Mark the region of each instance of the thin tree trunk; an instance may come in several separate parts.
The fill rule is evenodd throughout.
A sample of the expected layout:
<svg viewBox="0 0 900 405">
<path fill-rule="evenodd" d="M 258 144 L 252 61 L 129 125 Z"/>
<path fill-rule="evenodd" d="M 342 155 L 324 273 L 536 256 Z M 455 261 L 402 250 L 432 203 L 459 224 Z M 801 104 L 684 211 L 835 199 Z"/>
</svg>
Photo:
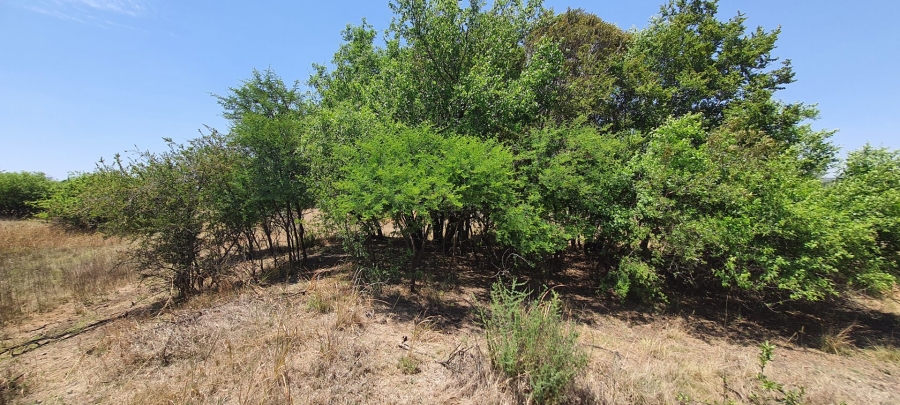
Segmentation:
<svg viewBox="0 0 900 405">
<path fill-rule="evenodd" d="M 270 223 L 268 218 L 263 218 L 262 225 L 263 229 L 268 245 L 269 252 L 274 261 L 274 265 L 277 269 L 278 265 L 278 260 L 277 253 L 274 246 L 272 238 L 272 231 Z"/>
<path fill-rule="evenodd" d="M 303 211 L 298 203 L 295 202 L 295 207 L 297 214 L 298 220 L 296 226 L 296 233 L 302 259 L 301 262 L 301 267 L 305 261 L 308 257 L 304 239 L 305 235 L 305 229 L 303 225 Z"/>
</svg>

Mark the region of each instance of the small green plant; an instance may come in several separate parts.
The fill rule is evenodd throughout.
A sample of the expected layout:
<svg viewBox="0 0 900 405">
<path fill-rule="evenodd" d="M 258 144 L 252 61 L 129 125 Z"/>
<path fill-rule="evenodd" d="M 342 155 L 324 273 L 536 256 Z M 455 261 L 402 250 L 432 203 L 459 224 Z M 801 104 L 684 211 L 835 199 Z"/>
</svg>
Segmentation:
<svg viewBox="0 0 900 405">
<path fill-rule="evenodd" d="M 578 347 L 576 331 L 562 317 L 559 298 L 554 292 L 544 293 L 544 299 L 526 303 L 529 292 L 517 290 L 521 285 L 513 281 L 509 288 L 499 281 L 492 286 L 490 309 L 480 314 L 485 329 L 489 354 L 493 366 L 511 378 L 520 379 L 528 385 L 530 399 L 537 403 L 555 403 L 563 400 L 565 391 L 572 383 L 575 377 L 587 364 L 587 355 Z"/>
<path fill-rule="evenodd" d="M 411 375 L 419 373 L 421 371 L 419 366 L 420 366 L 421 361 L 410 352 L 405 354 L 401 356 L 398 362 L 398 367 L 404 375 Z"/>
<path fill-rule="evenodd" d="M 751 394 L 750 398 L 753 404 L 767 404 L 774 403 L 778 404 L 795 405 L 802 404 L 805 393 L 803 386 L 796 389 L 786 389 L 783 384 L 776 382 L 765 375 L 765 369 L 768 363 L 772 361 L 774 357 L 774 346 L 767 341 L 760 345 L 759 364 L 760 370 L 757 375 L 757 379 L 761 384 L 761 392 Z"/>
</svg>

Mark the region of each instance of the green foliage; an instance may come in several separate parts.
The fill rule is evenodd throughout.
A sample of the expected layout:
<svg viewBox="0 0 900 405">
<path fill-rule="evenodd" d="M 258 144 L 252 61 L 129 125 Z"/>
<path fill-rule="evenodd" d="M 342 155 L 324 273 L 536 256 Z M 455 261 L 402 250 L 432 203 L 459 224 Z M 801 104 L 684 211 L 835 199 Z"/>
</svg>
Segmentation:
<svg viewBox="0 0 900 405">
<path fill-rule="evenodd" d="M 530 132 L 527 137 L 527 152 L 519 155 L 521 172 L 527 179 L 527 193 L 543 210 L 543 216 L 546 221 L 563 227 L 566 238 L 583 237 L 590 241 L 598 241 L 603 244 L 609 254 L 615 254 L 615 241 L 621 239 L 628 225 L 630 207 L 634 205 L 633 176 L 629 163 L 639 150 L 642 137 L 633 133 L 617 135 L 604 134 L 592 127 L 577 124 L 566 127 L 548 127 Z"/>
<path fill-rule="evenodd" d="M 284 231 L 288 245 L 288 260 L 292 267 L 300 264 L 307 256 L 304 238 L 303 212 L 313 207 L 315 203 L 314 182 L 312 165 L 317 149 L 306 116 L 310 108 L 301 95 L 297 83 L 289 88 L 271 69 L 261 73 L 254 69 L 253 77 L 238 88 L 231 88 L 229 96 L 217 96 L 221 105 L 226 109 L 224 116 L 232 120 L 233 126 L 227 142 L 237 150 L 240 157 L 231 165 L 235 173 L 229 180 L 230 186 L 220 190 L 226 199 L 230 223 L 241 225 L 252 254 L 256 226 L 263 224 L 266 240 L 272 252 L 272 224 Z"/>
<path fill-rule="evenodd" d="M 269 118 L 274 118 L 287 115 L 291 115 L 304 108 L 304 103 L 299 88 L 299 83 L 295 83 L 289 89 L 271 68 L 259 73 L 255 68 L 252 73 L 252 78 L 243 82 L 241 87 L 229 89 L 230 94 L 226 96 L 214 95 L 225 110 L 222 115 L 234 123 L 239 123 L 244 120 L 245 115 L 252 114 Z"/>
<path fill-rule="evenodd" d="M 648 28 L 635 33 L 624 56 L 622 86 L 624 105 L 620 106 L 625 120 L 624 127 L 648 130 L 663 124 L 668 117 L 696 113 L 701 113 L 711 128 L 724 122 L 726 110 L 754 103 L 767 103 L 773 92 L 792 82 L 794 76 L 789 60 L 773 70 L 769 66 L 778 60 L 770 55 L 781 29 L 767 32 L 760 27 L 748 34 L 744 25 L 746 17 L 740 14 L 727 21 L 716 20 L 717 0 L 671 0 L 661 8 L 659 16 L 652 19 Z"/>
<path fill-rule="evenodd" d="M 224 139 L 216 132 L 192 141 L 187 147 L 169 141 L 169 151 L 160 154 L 136 152 L 134 158 L 126 166 L 118 157 L 114 163 L 100 166 L 96 174 L 98 180 L 86 195 L 84 203 L 92 207 L 93 212 L 107 219 L 100 228 L 107 233 L 132 238 L 137 242 L 137 248 L 132 252 L 135 263 L 149 275 L 160 276 L 168 280 L 180 296 L 189 295 L 202 289 L 205 282 L 213 282 L 226 265 L 231 247 L 226 241 L 231 240 L 223 231 L 208 203 L 214 198 L 209 192 L 215 189 L 212 185 L 222 182 L 221 157 L 226 153 Z"/>
<path fill-rule="evenodd" d="M 771 379 L 765 375 L 765 367 L 774 359 L 774 346 L 767 341 L 760 345 L 759 364 L 760 372 L 756 375 L 761 388 L 758 392 L 751 394 L 750 401 L 755 404 L 766 404 L 773 403 L 791 405 L 798 405 L 804 403 L 805 390 L 802 386 L 797 389 L 787 389 L 781 384 Z"/>
<path fill-rule="evenodd" d="M 384 117 L 413 127 L 429 123 L 440 132 L 444 131 L 490 139 L 506 139 L 516 136 L 527 124 L 536 122 L 542 112 L 549 108 L 554 96 L 551 86 L 561 74 L 562 58 L 556 47 L 546 41 L 539 44 L 527 56 L 523 45 L 528 34 L 544 15 L 539 1 L 496 1 L 486 10 L 484 2 L 472 1 L 467 8 L 452 0 L 397 0 L 390 4 L 396 16 L 386 34 L 386 45 L 382 48 L 374 45 L 375 31 L 364 22 L 360 27 L 348 27 L 344 34 L 345 42 L 334 57 L 335 70 L 329 72 L 321 65 L 310 82 L 322 97 L 322 104 L 329 107 L 341 102 L 349 102 L 358 108 L 365 107 Z"/>
<path fill-rule="evenodd" d="M 466 8 L 454 0 L 396 0 L 390 5 L 396 16 L 389 31 L 395 40 L 406 44 L 399 56 L 400 76 L 411 78 L 405 90 L 415 95 L 415 103 L 400 110 L 402 121 L 413 125 L 427 120 L 440 129 L 448 128 L 457 133 L 486 137 L 506 137 L 515 133 L 521 123 L 532 121 L 541 107 L 544 90 L 560 72 L 561 57 L 549 43 L 541 46 L 527 59 L 522 45 L 528 33 L 543 15 L 540 1 L 494 1 L 490 9 L 484 10 L 484 2 L 474 1 Z"/>
<path fill-rule="evenodd" d="M 542 44 L 542 40 L 556 44 L 564 59 L 563 68 L 565 76 L 559 79 L 553 86 L 555 93 L 553 102 L 550 106 L 550 116 L 561 122 L 570 121 L 579 117 L 586 117 L 589 122 L 601 125 L 616 122 L 619 113 L 614 100 L 620 84 L 621 60 L 631 38 L 630 34 L 592 14 L 588 13 L 581 9 L 570 9 L 553 17 L 545 23 L 537 25 L 529 34 L 526 45 L 526 53 L 535 52 Z"/>
<path fill-rule="evenodd" d="M 577 345 L 577 332 L 562 319 L 560 300 L 554 292 L 549 292 L 549 299 L 526 303 L 529 292 L 517 290 L 521 285 L 513 281 L 509 288 L 499 281 L 493 285 L 491 292 L 491 304 L 489 310 L 482 315 L 492 366 L 512 378 L 523 379 L 530 388 L 530 398 L 537 403 L 556 403 L 564 400 L 566 391 L 576 376 L 587 365 L 587 356 Z"/>
<path fill-rule="evenodd" d="M 626 297 L 630 294 L 649 300 L 666 299 L 661 290 L 661 276 L 655 268 L 640 259 L 632 257 L 625 257 L 620 262 L 615 272 L 612 273 L 611 288 L 620 297 Z"/>
<path fill-rule="evenodd" d="M 22 171 L 17 173 L 9 172 L 0 172 L 0 216 L 19 218 L 26 218 L 38 212 L 40 207 L 35 203 L 48 197 L 52 192 L 55 182 L 43 173 Z"/>
<path fill-rule="evenodd" d="M 520 165 L 529 182 L 528 193 L 539 206 L 545 223 L 562 225 L 568 238 L 580 237 L 594 244 L 594 254 L 601 255 L 609 273 L 603 282 L 620 297 L 631 296 L 652 300 L 665 298 L 662 292 L 666 279 L 699 286 L 716 286 L 751 291 L 783 292 L 793 298 L 815 300 L 839 291 L 849 283 L 861 284 L 886 281 L 873 248 L 873 241 L 868 228 L 825 203 L 823 183 L 808 176 L 797 156 L 766 135 L 755 131 L 737 131 L 727 127 L 713 131 L 706 130 L 702 116 L 695 114 L 672 120 L 645 136 L 629 133 L 607 136 L 588 126 L 550 127 L 529 134 L 529 152 L 519 155 Z"/>
<path fill-rule="evenodd" d="M 43 211 L 36 216 L 43 219 L 51 220 L 72 228 L 87 230 L 96 228 L 106 220 L 99 212 L 85 204 L 85 195 L 102 186 L 98 182 L 102 177 L 94 173 L 81 173 L 59 182 L 53 188 L 51 194 L 45 199 L 39 201 L 37 205 Z"/>
<path fill-rule="evenodd" d="M 837 161 L 830 131 L 814 131 L 806 122 L 819 114 L 811 106 L 778 102 L 776 92 L 794 80 L 789 60 L 778 67 L 772 53 L 780 31 L 747 30 L 745 15 L 719 21 L 716 0 L 670 0 L 645 30 L 624 31 L 581 9 L 555 15 L 536 0 L 469 1 L 441 0 L 393 0 L 394 18 L 381 43 L 371 25 L 348 26 L 330 68 L 318 64 L 307 95 L 269 70 L 253 72 L 251 78 L 218 99 L 231 126 L 226 136 L 213 133 L 162 154 L 136 153 L 128 164 L 119 160 L 56 185 L 40 173 L 0 173 L 0 215 L 26 216 L 41 208 L 46 218 L 132 237 L 139 241 L 143 267 L 164 270 L 181 294 L 196 292 L 239 252 L 262 267 L 282 261 L 277 244 L 287 240 L 288 270 L 302 266 L 309 242 L 303 217 L 313 207 L 322 209 L 371 282 L 397 280 L 404 272 L 414 280 L 427 266 L 420 265 L 429 246 L 447 255 L 462 254 L 541 265 L 556 260 L 569 241 L 582 243 L 594 264 L 593 282 L 623 297 L 665 301 L 667 287 L 689 286 L 752 292 L 763 298 L 818 300 L 854 287 L 884 292 L 900 277 L 900 158 L 896 152 L 868 147 L 850 154 L 833 182 L 821 181 Z M 389 224 L 407 246 L 383 240 L 382 227 Z"/>
<path fill-rule="evenodd" d="M 791 153 L 783 153 L 777 142 L 757 133 L 722 130 L 707 134 L 698 115 L 670 121 L 653 132 L 644 152 L 634 163 L 636 200 L 630 240 L 626 241 L 642 259 L 677 278 L 695 284 L 714 277 L 724 286 L 756 291 L 771 289 L 788 293 L 791 297 L 815 300 L 837 292 L 836 287 L 856 274 L 872 274 L 864 255 L 868 241 L 865 231 L 821 202 L 822 183 L 807 176 Z"/>
<path fill-rule="evenodd" d="M 338 155 L 346 163 L 341 169 L 340 178 L 335 184 L 337 194 L 329 209 L 338 217 L 352 217 L 364 222 L 392 220 L 400 236 L 408 240 L 411 252 L 420 252 L 436 214 L 445 213 L 461 217 L 480 216 L 485 223 L 497 213 L 516 202 L 512 154 L 507 149 L 492 141 L 483 141 L 472 137 L 453 135 L 440 135 L 428 126 L 413 128 L 400 128 L 360 139 L 355 145 L 341 148 Z"/>
<path fill-rule="evenodd" d="M 826 204 L 844 214 L 853 225 L 868 231 L 873 241 L 871 252 L 875 257 L 869 257 L 865 264 L 879 268 L 879 272 L 863 273 L 856 277 L 857 283 L 875 292 L 889 290 L 900 274 L 900 214 L 900 151 L 893 151 L 883 148 L 875 148 L 867 145 L 863 148 L 850 153 L 840 170 L 837 178 L 827 186 L 826 194 Z"/>
</svg>

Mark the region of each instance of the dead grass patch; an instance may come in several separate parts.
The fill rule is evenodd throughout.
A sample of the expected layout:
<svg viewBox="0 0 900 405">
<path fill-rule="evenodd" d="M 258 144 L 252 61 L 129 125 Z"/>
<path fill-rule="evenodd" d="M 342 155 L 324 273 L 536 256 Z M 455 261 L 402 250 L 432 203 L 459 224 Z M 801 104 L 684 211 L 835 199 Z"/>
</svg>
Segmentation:
<svg viewBox="0 0 900 405">
<path fill-rule="evenodd" d="M 830 354 L 847 355 L 851 354 L 855 348 L 854 342 L 851 336 L 853 329 L 856 328 L 856 324 L 852 324 L 847 327 L 838 331 L 833 328 L 827 328 L 820 338 L 820 350 Z"/>
<path fill-rule="evenodd" d="M 298 282 L 239 289 L 222 294 L 206 294 L 164 310 L 121 319 L 69 340 L 57 342 L 12 359 L 0 359 L 0 378 L 29 373 L 4 392 L 9 403 L 34 403 L 185 404 L 190 403 L 255 404 L 389 403 L 516 404 L 526 401 L 513 381 L 492 370 L 482 329 L 467 313 L 482 304 L 471 300 L 485 291 L 470 286 L 416 297 L 406 294 L 381 302 L 358 290 L 343 269 L 336 266 L 331 272 L 338 275 Z M 578 316 L 579 345 L 588 352 L 588 364 L 565 397 L 574 404 L 651 404 L 750 403 L 749 394 L 758 391 L 758 343 L 696 334 L 696 318 L 653 315 L 639 322 L 585 309 Z M 808 404 L 893 403 L 900 388 L 900 363 L 892 360 L 898 351 L 891 346 L 855 351 L 866 355 L 840 356 L 798 348 L 786 340 L 776 338 L 775 358 L 766 369 L 766 376 L 788 387 L 806 387 Z M 309 301 L 318 298 L 331 309 L 323 311 Z"/>
<path fill-rule="evenodd" d="M 135 272 L 120 262 L 120 252 L 124 246 L 120 240 L 104 238 L 97 234 L 68 232 L 46 223 L 34 221 L 4 221 L 0 222 L 0 325 L 20 319 L 24 316 L 48 311 L 61 304 L 73 301 L 83 306 L 88 305 L 104 294 L 135 280 Z"/>
</svg>

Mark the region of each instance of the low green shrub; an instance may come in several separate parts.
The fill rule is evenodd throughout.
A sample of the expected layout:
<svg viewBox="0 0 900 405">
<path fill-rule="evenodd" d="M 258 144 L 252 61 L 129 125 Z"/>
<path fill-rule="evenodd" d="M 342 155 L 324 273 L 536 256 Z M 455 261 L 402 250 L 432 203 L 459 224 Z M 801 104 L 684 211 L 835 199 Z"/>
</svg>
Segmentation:
<svg viewBox="0 0 900 405">
<path fill-rule="evenodd" d="M 577 333 L 571 325 L 563 320 L 558 295 L 554 292 L 545 293 L 542 300 L 526 302 L 530 292 L 518 289 L 521 285 L 513 281 L 509 288 L 499 281 L 492 286 L 490 307 L 480 315 L 485 329 L 489 354 L 493 367 L 510 377 L 527 383 L 530 398 L 536 403 L 554 403 L 562 401 L 567 388 L 571 385 L 575 377 L 587 364 L 587 356 L 577 343 Z"/>
<path fill-rule="evenodd" d="M 751 394 L 750 399 L 753 404 L 777 404 L 798 405 L 804 403 L 805 387 L 801 387 L 794 389 L 789 389 L 765 375 L 765 369 L 768 363 L 772 361 L 774 357 L 774 346 L 767 341 L 760 345 L 759 364 L 760 371 L 757 375 L 757 379 L 760 384 L 760 389 L 756 392 Z"/>
</svg>

